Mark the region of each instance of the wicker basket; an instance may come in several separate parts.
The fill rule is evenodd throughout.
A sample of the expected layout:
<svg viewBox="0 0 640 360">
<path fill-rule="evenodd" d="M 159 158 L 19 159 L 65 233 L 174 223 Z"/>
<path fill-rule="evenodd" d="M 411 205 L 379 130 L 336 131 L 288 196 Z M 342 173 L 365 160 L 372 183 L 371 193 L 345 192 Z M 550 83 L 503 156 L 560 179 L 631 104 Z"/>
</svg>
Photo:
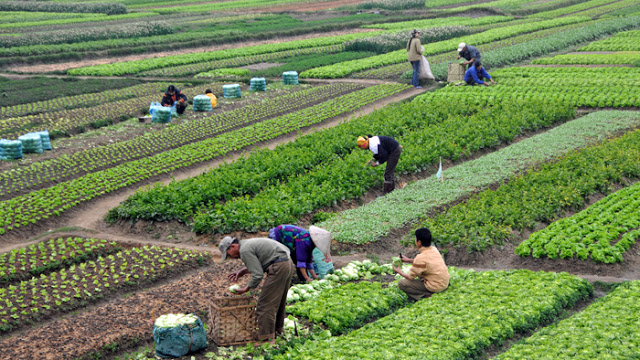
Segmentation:
<svg viewBox="0 0 640 360">
<path fill-rule="evenodd" d="M 215 298 L 208 303 L 209 307 L 209 334 L 215 343 L 220 346 L 238 345 L 257 340 L 257 330 L 256 299 L 253 297 L 246 297 L 225 297 Z"/>
<path fill-rule="evenodd" d="M 455 63 L 449 63 L 448 66 L 448 76 L 447 80 L 448 82 L 452 82 L 463 81 L 464 79 L 465 70 L 465 66 L 459 64 L 454 62 Z"/>
</svg>

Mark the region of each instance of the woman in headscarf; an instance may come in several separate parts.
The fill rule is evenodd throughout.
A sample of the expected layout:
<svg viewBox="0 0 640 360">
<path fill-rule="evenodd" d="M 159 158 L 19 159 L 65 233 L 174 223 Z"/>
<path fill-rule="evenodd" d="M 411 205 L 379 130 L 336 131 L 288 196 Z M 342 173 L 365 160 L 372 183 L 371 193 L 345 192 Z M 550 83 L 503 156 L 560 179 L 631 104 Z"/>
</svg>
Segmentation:
<svg viewBox="0 0 640 360">
<path fill-rule="evenodd" d="M 415 88 L 423 88 L 419 84 L 419 79 L 420 63 L 421 57 L 424 51 L 419 37 L 421 33 L 418 29 L 413 29 L 411 33 L 411 37 L 407 44 L 408 60 L 412 65 L 413 71 L 411 83 Z"/>
</svg>

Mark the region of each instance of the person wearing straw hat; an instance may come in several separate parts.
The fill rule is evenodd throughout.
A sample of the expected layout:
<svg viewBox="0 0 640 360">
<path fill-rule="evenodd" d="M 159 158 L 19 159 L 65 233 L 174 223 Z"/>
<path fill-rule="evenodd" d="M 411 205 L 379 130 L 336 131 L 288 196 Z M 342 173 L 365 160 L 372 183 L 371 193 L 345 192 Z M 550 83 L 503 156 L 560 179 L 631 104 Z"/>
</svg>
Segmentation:
<svg viewBox="0 0 640 360">
<path fill-rule="evenodd" d="M 317 247 L 324 255 L 329 256 L 331 236 L 330 232 L 316 226 L 312 226 L 307 230 L 301 227 L 289 224 L 283 224 L 269 230 L 269 238 L 285 245 L 290 249 L 292 261 L 295 265 L 299 279 L 308 282 L 319 278 L 315 271 L 313 264 L 313 252 Z"/>
<path fill-rule="evenodd" d="M 289 249 L 284 245 L 267 238 L 256 238 L 241 240 L 227 236 L 220 241 L 219 246 L 223 262 L 228 257 L 236 259 L 240 258 L 246 266 L 242 269 L 227 276 L 231 282 L 236 282 L 246 274 L 251 274 L 251 278 L 247 286 L 237 289 L 235 293 L 241 295 L 259 286 L 266 272 L 267 275 L 261 290 L 256 309 L 258 328 L 258 340 L 275 343 L 275 337 L 283 333 L 287 292 L 290 288 L 294 267 L 291 261 Z"/>
<path fill-rule="evenodd" d="M 386 162 L 387 163 L 384 175 L 384 183 L 383 190 L 384 194 L 392 192 L 395 188 L 395 178 L 394 176 L 395 170 L 402 152 L 402 147 L 394 138 L 386 136 L 376 136 L 369 135 L 365 136 L 361 136 L 357 138 L 357 145 L 362 149 L 368 149 L 374 154 L 372 159 L 368 161 L 364 166 L 369 165 L 375 167 Z"/>
<path fill-rule="evenodd" d="M 424 51 L 419 37 L 421 33 L 418 29 L 413 29 L 411 33 L 411 37 L 407 44 L 408 60 L 412 65 L 413 71 L 411 83 L 414 87 L 419 89 L 422 88 L 419 84 L 419 74 L 421 57 Z"/>
<path fill-rule="evenodd" d="M 464 65 L 468 65 L 468 68 L 471 68 L 473 63 L 481 59 L 481 55 L 479 51 L 476 47 L 466 44 L 463 42 L 458 45 L 458 55 L 457 59 L 463 58 L 467 60 L 461 64 Z"/>
</svg>

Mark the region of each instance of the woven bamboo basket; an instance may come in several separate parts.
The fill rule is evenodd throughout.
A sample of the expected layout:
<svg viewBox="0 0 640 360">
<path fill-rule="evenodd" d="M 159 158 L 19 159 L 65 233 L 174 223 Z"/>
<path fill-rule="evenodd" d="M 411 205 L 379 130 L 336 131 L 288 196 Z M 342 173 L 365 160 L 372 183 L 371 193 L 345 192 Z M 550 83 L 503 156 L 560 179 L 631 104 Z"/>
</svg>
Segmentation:
<svg viewBox="0 0 640 360">
<path fill-rule="evenodd" d="M 253 297 L 246 297 L 225 297 L 215 298 L 208 302 L 209 308 L 209 335 L 218 346 L 242 345 L 248 342 L 257 340 L 257 328 L 256 299 Z"/>
<path fill-rule="evenodd" d="M 464 79 L 465 70 L 465 66 L 461 65 L 457 63 L 449 63 L 448 66 L 448 76 L 447 80 L 448 82 L 452 82 L 463 81 Z"/>
</svg>

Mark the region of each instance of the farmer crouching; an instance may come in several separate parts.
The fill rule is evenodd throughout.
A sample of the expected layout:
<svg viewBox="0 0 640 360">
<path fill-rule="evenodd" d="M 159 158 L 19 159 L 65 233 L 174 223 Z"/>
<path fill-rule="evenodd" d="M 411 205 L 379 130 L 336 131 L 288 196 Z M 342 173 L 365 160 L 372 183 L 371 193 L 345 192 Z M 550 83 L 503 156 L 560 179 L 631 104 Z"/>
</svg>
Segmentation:
<svg viewBox="0 0 640 360">
<path fill-rule="evenodd" d="M 449 276 L 448 269 L 440 253 L 431 243 L 431 232 L 426 228 L 421 228 L 416 230 L 415 234 L 416 238 L 416 245 L 420 253 L 413 259 L 407 257 L 403 255 L 401 258 L 403 262 L 412 263 L 409 273 L 405 274 L 400 267 L 393 266 L 394 271 L 404 277 L 398 284 L 399 288 L 415 301 L 429 297 L 435 293 L 441 292 L 447 289 L 449 284 Z"/>
<path fill-rule="evenodd" d="M 262 341 L 268 340 L 275 344 L 275 337 L 283 333 L 285 316 L 286 296 L 291 284 L 291 280 L 295 269 L 290 257 L 290 250 L 284 245 L 267 238 L 257 238 L 242 240 L 230 237 L 224 237 L 218 246 L 224 260 L 228 257 L 241 259 L 246 267 L 234 273 L 228 275 L 228 279 L 232 282 L 236 282 L 246 274 L 251 273 L 251 278 L 247 286 L 236 290 L 236 294 L 243 294 L 259 285 L 266 272 L 267 276 L 264 283 L 257 303 L 258 339 Z"/>
<path fill-rule="evenodd" d="M 187 97 L 182 93 L 180 89 L 178 89 L 173 85 L 169 85 L 168 88 L 163 97 L 161 103 L 162 106 L 169 107 L 173 106 L 174 103 L 176 103 L 176 110 L 178 114 L 183 114 L 187 106 Z"/>
<path fill-rule="evenodd" d="M 283 224 L 271 229 L 270 229 L 268 237 L 287 246 L 290 250 L 291 257 L 297 269 L 298 279 L 308 282 L 319 278 L 315 271 L 313 251 L 318 248 L 331 262 L 329 253 L 330 249 L 331 236 L 330 232 L 315 226 L 311 226 L 309 230 L 293 225 L 287 224 Z"/>
</svg>

